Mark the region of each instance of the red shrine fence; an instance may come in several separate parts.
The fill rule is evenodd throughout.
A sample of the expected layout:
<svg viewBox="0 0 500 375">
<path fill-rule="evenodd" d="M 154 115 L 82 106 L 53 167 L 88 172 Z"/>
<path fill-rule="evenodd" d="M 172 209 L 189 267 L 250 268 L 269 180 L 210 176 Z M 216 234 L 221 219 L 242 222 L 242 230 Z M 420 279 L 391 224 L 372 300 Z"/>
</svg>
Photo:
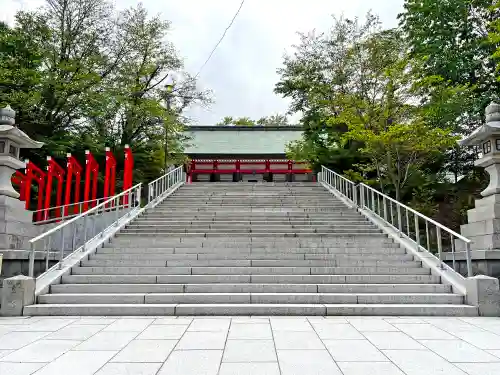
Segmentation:
<svg viewBox="0 0 500 375">
<path fill-rule="evenodd" d="M 307 163 L 289 160 L 200 160 L 192 159 L 187 169 L 188 179 L 188 184 L 197 180 L 199 175 L 210 175 L 212 181 L 219 181 L 221 175 L 233 175 L 233 182 L 242 181 L 242 175 L 262 175 L 264 180 L 271 182 L 274 175 L 284 175 L 287 181 L 295 181 L 295 175 L 310 175 L 313 180 L 312 170 L 308 168 Z"/>
<path fill-rule="evenodd" d="M 36 184 L 38 192 L 36 200 L 37 204 L 33 220 L 38 223 L 51 221 L 80 214 L 98 205 L 100 201 L 115 195 L 116 179 L 116 160 L 110 149 L 106 148 L 105 152 L 104 189 L 102 198 L 97 198 L 98 192 L 99 165 L 90 151 L 85 151 L 85 168 L 80 164 L 77 159 L 70 154 L 67 154 L 66 170 L 51 157 L 47 156 L 46 171 L 39 167 L 33 162 L 26 160 L 25 172 L 17 171 L 11 178 L 12 183 L 19 188 L 20 200 L 25 202 L 25 208 L 29 210 L 32 197 L 32 185 Z M 124 166 L 123 191 L 131 189 L 133 181 L 133 156 L 131 148 L 126 144 L 124 152 Z M 125 206 L 130 204 L 128 195 L 123 195 L 121 203 Z M 80 200 L 82 178 L 84 178 L 83 201 Z M 55 202 L 53 201 L 55 189 Z M 53 202 L 56 206 L 50 206 Z"/>
</svg>

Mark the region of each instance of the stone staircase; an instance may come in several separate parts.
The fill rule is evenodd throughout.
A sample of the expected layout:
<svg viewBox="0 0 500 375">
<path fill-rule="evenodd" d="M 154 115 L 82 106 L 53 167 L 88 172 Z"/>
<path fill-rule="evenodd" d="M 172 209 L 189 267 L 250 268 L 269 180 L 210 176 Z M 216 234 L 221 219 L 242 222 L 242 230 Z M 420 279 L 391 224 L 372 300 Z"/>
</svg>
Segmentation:
<svg viewBox="0 0 500 375">
<path fill-rule="evenodd" d="M 70 275 L 63 276 L 60 284 L 52 285 L 49 294 L 39 296 L 36 304 L 25 308 L 25 315 L 422 315 L 449 315 L 470 316 L 477 315 L 477 308 L 464 304 L 464 296 L 453 293 L 451 286 L 442 284 L 439 275 L 434 275 L 410 254 L 396 244 L 360 214 L 337 199 L 320 185 L 303 183 L 278 184 L 214 183 L 199 183 L 184 186 L 155 208 L 134 221 L 109 244 L 73 268 Z"/>
</svg>

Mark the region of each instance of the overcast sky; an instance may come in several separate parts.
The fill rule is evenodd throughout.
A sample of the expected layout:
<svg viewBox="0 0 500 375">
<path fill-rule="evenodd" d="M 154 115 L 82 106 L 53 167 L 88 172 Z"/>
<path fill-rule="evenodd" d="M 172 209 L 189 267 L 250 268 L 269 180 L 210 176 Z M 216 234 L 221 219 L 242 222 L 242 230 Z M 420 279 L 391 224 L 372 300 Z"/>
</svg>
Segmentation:
<svg viewBox="0 0 500 375">
<path fill-rule="evenodd" d="M 240 13 L 225 38 L 199 76 L 199 88 L 213 89 L 215 102 L 209 109 L 193 109 L 189 112 L 195 123 L 202 125 L 214 124 L 225 116 L 247 116 L 255 119 L 277 113 L 286 113 L 288 106 L 288 101 L 274 94 L 273 89 L 278 79 L 276 69 L 281 66 L 283 53 L 292 50 L 291 46 L 298 41 L 297 31 L 305 32 L 315 28 L 320 31 L 326 30 L 331 24 L 331 14 L 363 17 L 370 10 L 379 15 L 385 27 L 397 26 L 397 14 L 402 11 L 403 0 L 246 0 Z M 145 0 L 142 2 L 151 14 L 160 14 L 163 18 L 172 21 L 172 31 L 170 38 L 185 59 L 185 66 L 190 73 L 194 74 L 199 70 L 232 18 L 239 6 L 241 0 Z M 44 4 L 44 0 L 0 0 L 0 20 L 13 24 L 14 13 L 19 9 L 29 10 Z M 113 0 L 118 9 L 128 8 L 138 2 L 130 0 Z"/>
</svg>

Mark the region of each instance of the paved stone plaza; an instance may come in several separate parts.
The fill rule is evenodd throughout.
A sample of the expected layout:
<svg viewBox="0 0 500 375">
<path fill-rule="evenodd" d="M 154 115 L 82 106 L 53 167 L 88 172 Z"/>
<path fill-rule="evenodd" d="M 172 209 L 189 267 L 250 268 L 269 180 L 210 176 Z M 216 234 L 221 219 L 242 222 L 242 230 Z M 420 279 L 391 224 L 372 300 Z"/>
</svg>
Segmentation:
<svg viewBox="0 0 500 375">
<path fill-rule="evenodd" d="M 330 317 L 232 317 L 197 318 L 186 317 L 132 318 L 84 317 L 80 318 L 56 317 L 28 318 L 0 318 L 0 375 L 53 375 L 57 374 L 90 375 L 291 375 L 366 375 L 426 375 L 443 374 L 500 375 L 500 318 L 482 318 Z"/>
</svg>

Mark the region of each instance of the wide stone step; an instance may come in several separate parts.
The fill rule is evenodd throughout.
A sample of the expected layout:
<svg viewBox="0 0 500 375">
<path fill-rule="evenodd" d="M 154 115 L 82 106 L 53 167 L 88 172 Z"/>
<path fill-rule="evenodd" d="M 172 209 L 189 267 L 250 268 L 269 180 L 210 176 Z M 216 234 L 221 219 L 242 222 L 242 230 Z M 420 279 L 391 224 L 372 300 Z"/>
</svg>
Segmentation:
<svg viewBox="0 0 500 375">
<path fill-rule="evenodd" d="M 105 247 L 128 248 L 138 247 L 143 248 L 212 248 L 216 249 L 239 248 L 261 248 L 290 249 L 303 248 L 307 249 L 322 248 L 395 248 L 400 246 L 388 238 L 376 235 L 377 238 L 366 238 L 365 241 L 360 241 L 349 238 L 324 238 L 320 239 L 300 238 L 285 238 L 293 241 L 281 241 L 271 238 L 239 238 L 221 239 L 215 242 L 213 238 L 190 238 L 186 237 L 174 238 L 162 236 L 152 237 L 117 237 L 110 243 L 105 244 Z"/>
<path fill-rule="evenodd" d="M 279 244 L 296 247 L 298 246 L 317 247 L 334 244 L 370 244 L 368 245 L 394 244 L 394 241 L 382 233 L 377 233 L 366 236 L 351 234 L 346 234 L 338 235 L 333 237 L 316 235 L 312 238 L 295 238 L 291 237 L 281 238 L 278 237 L 272 238 L 249 236 L 240 238 L 234 237 L 212 239 L 201 236 L 195 237 L 182 236 L 174 237 L 165 235 L 147 236 L 134 236 L 123 234 L 119 234 L 112 240 L 111 244 L 127 244 L 138 243 L 144 246 L 155 244 L 175 244 L 179 243 L 199 245 L 201 242 L 205 246 L 210 246 L 225 247 L 226 244 L 233 247 L 246 245 L 251 246 L 258 245 Z"/>
<path fill-rule="evenodd" d="M 234 232 L 218 232 L 214 231 L 204 233 L 202 232 L 173 232 L 168 234 L 168 236 L 173 238 L 198 237 L 211 237 L 215 238 L 228 237 L 248 237 L 259 236 L 263 238 L 274 237 L 312 237 L 316 238 L 317 236 L 330 237 L 337 237 L 343 235 L 347 236 L 370 237 L 378 235 L 381 237 L 386 237 L 386 234 L 378 233 L 380 230 L 371 232 L 368 230 L 358 233 L 353 230 L 343 231 L 338 230 L 334 232 L 332 231 L 323 230 L 315 232 L 298 232 L 297 230 L 294 232 L 272 232 L 266 231 L 240 232 L 242 231 Z M 138 234 L 151 237 L 158 237 L 159 233 L 153 231 L 145 232 L 128 231 L 126 229 L 120 232 L 119 237 L 125 237 L 130 236 L 137 237 Z"/>
<path fill-rule="evenodd" d="M 313 256 L 317 255 L 321 256 L 328 255 L 364 255 L 403 255 L 407 252 L 401 248 L 381 248 L 383 247 L 363 248 L 348 247 L 340 248 L 327 247 L 321 248 L 295 248 L 277 247 L 255 248 L 246 247 L 238 248 L 229 247 L 225 248 L 195 247 L 159 248 L 147 247 L 149 248 L 130 247 L 126 248 L 122 247 L 104 248 L 98 250 L 98 254 L 139 254 L 143 255 L 150 254 L 198 254 L 201 258 L 204 254 L 209 257 L 218 256 L 222 258 L 230 254 L 250 256 L 253 254 L 276 257 L 286 251 L 290 255 L 300 254 L 305 255 L 309 254 Z"/>
<path fill-rule="evenodd" d="M 303 220 L 276 219 L 270 220 L 250 219 L 246 220 L 242 218 L 237 218 L 233 220 L 229 219 L 215 219 L 210 220 L 194 219 L 186 220 L 173 217 L 163 218 L 164 219 L 152 218 L 142 218 L 135 221 L 133 225 L 163 226 L 176 224 L 182 226 L 190 226 L 194 225 L 207 226 L 218 225 L 220 226 L 235 225 L 272 225 L 324 225 L 334 226 L 339 225 L 353 225 L 372 224 L 362 218 L 350 219 L 340 219 L 329 221 L 321 220 L 323 219 L 313 220 L 309 219 Z"/>
<path fill-rule="evenodd" d="M 320 253 L 328 252 L 329 249 L 333 251 L 338 249 L 340 253 L 352 251 L 356 253 L 358 248 L 361 252 L 372 249 L 376 252 L 394 249 L 404 250 L 402 248 L 388 244 L 371 244 L 349 243 L 345 244 L 341 243 L 337 243 L 329 244 L 325 243 L 311 244 L 291 244 L 289 245 L 270 242 L 266 243 L 251 243 L 247 244 L 229 243 L 223 243 L 217 244 L 200 242 L 200 243 L 179 242 L 181 243 L 155 243 L 149 244 L 129 243 L 108 244 L 99 251 L 105 251 L 110 248 L 127 250 L 125 249 L 140 249 L 141 252 L 154 251 L 165 249 L 165 253 L 169 253 L 169 249 L 176 253 L 182 249 L 186 249 L 190 253 L 199 248 L 200 253 L 220 251 L 222 253 L 230 251 L 239 252 L 262 251 L 287 252 L 314 252 L 315 248 Z M 136 250 L 130 250 L 136 252 Z"/>
<path fill-rule="evenodd" d="M 328 204 L 307 202 L 297 203 L 291 203 L 269 202 L 267 203 L 246 201 L 243 197 L 239 202 L 229 202 L 213 203 L 207 202 L 196 204 L 189 202 L 171 202 L 163 207 L 166 209 L 175 209 L 184 208 L 193 210 L 198 209 L 220 209 L 224 210 L 226 209 L 241 208 L 245 210 L 274 208 L 283 209 L 291 209 L 295 210 L 302 209 L 320 210 L 329 209 L 333 210 L 345 208 L 345 205 L 328 203 Z"/>
<path fill-rule="evenodd" d="M 390 254 L 381 256 L 380 254 L 336 254 L 314 253 L 300 253 L 292 254 L 285 252 L 281 253 L 267 254 L 252 253 L 244 254 L 222 253 L 208 254 L 204 253 L 190 254 L 151 254 L 146 250 L 142 253 L 137 254 L 107 253 L 103 253 L 99 249 L 96 254 L 90 255 L 90 260 L 115 260 L 130 261 L 141 260 L 172 261 L 177 260 L 181 261 L 196 260 L 284 260 L 288 261 L 311 260 L 318 260 L 333 261 L 338 260 L 343 261 L 347 260 L 360 261 L 376 261 L 380 260 L 391 261 L 411 261 L 415 258 L 410 254 Z"/>
<path fill-rule="evenodd" d="M 78 275 L 94 275 L 98 274 L 105 275 L 265 275 L 272 274 L 295 275 L 349 275 L 353 274 L 362 275 L 425 275 L 430 273 L 430 269 L 410 267 L 317 267 L 241 267 L 119 267 L 114 266 L 110 267 L 74 267 L 71 274 Z"/>
<path fill-rule="evenodd" d="M 380 229 L 369 223 L 351 223 L 347 222 L 334 224 L 327 223 L 301 224 L 284 223 L 284 224 L 271 223 L 263 224 L 255 223 L 251 224 L 247 223 L 242 224 L 234 222 L 222 223 L 210 223 L 206 224 L 198 223 L 189 224 L 175 223 L 160 223 L 154 224 L 138 222 L 133 224 L 127 225 L 126 229 L 135 230 L 151 230 L 153 228 L 158 231 L 169 230 L 180 230 L 184 229 L 189 230 L 248 230 L 248 229 L 261 231 L 267 228 L 271 231 L 279 232 L 279 231 L 292 229 L 309 230 L 319 230 L 323 229 L 328 230 L 362 230 L 366 229 L 371 230 L 376 229 L 380 231 Z"/>
<path fill-rule="evenodd" d="M 228 236 L 242 234 L 266 235 L 267 236 L 278 233 L 290 236 L 292 235 L 297 236 L 301 235 L 322 234 L 331 235 L 349 233 L 358 233 L 366 234 L 382 232 L 378 228 L 362 227 L 353 228 L 323 227 L 288 227 L 258 226 L 239 227 L 215 228 L 185 227 L 179 226 L 165 227 L 145 226 L 143 227 L 127 227 L 120 232 L 122 235 L 127 234 L 191 234 L 201 234 L 205 236 Z"/>
<path fill-rule="evenodd" d="M 91 267 L 126 267 L 135 266 L 144 267 L 142 266 L 167 267 L 358 267 L 362 266 L 387 267 L 420 267 L 422 262 L 412 261 L 396 261 L 380 259 L 378 260 L 353 260 L 349 259 L 345 260 L 336 259 L 330 260 L 266 260 L 224 260 L 220 259 L 208 260 L 156 260 L 152 259 L 130 260 L 111 260 L 94 259 L 90 260 L 84 260 L 81 262 L 82 266 Z"/>
<path fill-rule="evenodd" d="M 92 294 L 46 294 L 38 297 L 38 303 L 47 304 L 100 304 L 104 303 L 115 304 L 206 304 L 210 303 L 225 304 L 324 304 L 401 304 L 458 304 L 463 303 L 463 296 L 452 294 L 433 293 L 429 294 L 423 293 L 411 294 L 357 293 L 147 293 L 126 293 L 114 294 L 108 293 L 100 294 L 94 293 Z"/>
<path fill-rule="evenodd" d="M 211 219 L 260 219 L 265 220 L 282 219 L 284 218 L 292 220 L 306 219 L 325 220 L 325 221 L 330 220 L 349 218 L 356 218 L 365 220 L 368 220 L 354 211 L 350 210 L 343 210 L 345 211 L 340 211 L 324 213 L 320 212 L 316 213 L 294 212 L 247 212 L 235 211 L 223 212 L 219 211 L 203 213 L 201 212 L 176 212 L 175 217 L 179 219 L 188 218 Z M 151 212 L 147 212 L 140 218 L 172 218 L 172 213 L 167 209 L 162 211 L 156 210 Z"/>
<path fill-rule="evenodd" d="M 270 207 L 268 208 L 256 206 L 252 208 L 247 206 L 243 207 L 229 206 L 225 206 L 222 211 L 220 205 L 218 208 L 212 207 L 197 207 L 179 206 L 173 207 L 171 206 L 164 210 L 165 211 L 158 210 L 159 213 L 172 214 L 176 214 L 180 212 L 187 213 L 209 213 L 215 211 L 219 211 L 219 214 L 224 214 L 228 212 L 240 213 L 242 215 L 248 215 L 256 212 L 261 213 L 267 213 L 271 212 L 284 214 L 287 213 L 306 213 L 310 215 L 315 215 L 318 213 L 326 213 L 331 214 L 335 212 L 339 212 L 340 208 L 334 207 L 299 207 L 295 206 L 286 208 L 280 207 L 274 208 Z"/>
<path fill-rule="evenodd" d="M 55 294 L 73 294 L 96 293 L 100 294 L 109 293 L 166 293 L 387 293 L 391 294 L 398 293 L 452 293 L 451 286 L 440 284 L 262 284 L 240 283 L 238 284 L 56 284 L 51 286 L 50 293 Z"/>
<path fill-rule="evenodd" d="M 209 284 L 238 283 L 275 284 L 383 284 L 435 284 L 440 283 L 440 277 L 428 274 L 426 275 L 282 275 L 278 274 L 268 275 L 112 275 L 109 274 L 105 275 L 68 275 L 62 276 L 62 282 L 66 284 Z"/>
<path fill-rule="evenodd" d="M 25 307 L 23 313 L 27 316 L 153 316 L 162 316 L 175 315 L 180 316 L 203 315 L 211 316 L 224 315 L 230 316 L 245 315 L 260 315 L 264 316 L 275 315 L 288 316 L 292 315 L 319 316 L 329 315 L 344 316 L 368 315 L 389 316 L 477 316 L 478 312 L 476 307 L 464 305 L 413 304 L 409 305 L 401 304 L 280 304 L 175 304 L 168 305 L 160 304 L 78 304 L 71 305 L 62 304 L 40 304 Z"/>
</svg>

